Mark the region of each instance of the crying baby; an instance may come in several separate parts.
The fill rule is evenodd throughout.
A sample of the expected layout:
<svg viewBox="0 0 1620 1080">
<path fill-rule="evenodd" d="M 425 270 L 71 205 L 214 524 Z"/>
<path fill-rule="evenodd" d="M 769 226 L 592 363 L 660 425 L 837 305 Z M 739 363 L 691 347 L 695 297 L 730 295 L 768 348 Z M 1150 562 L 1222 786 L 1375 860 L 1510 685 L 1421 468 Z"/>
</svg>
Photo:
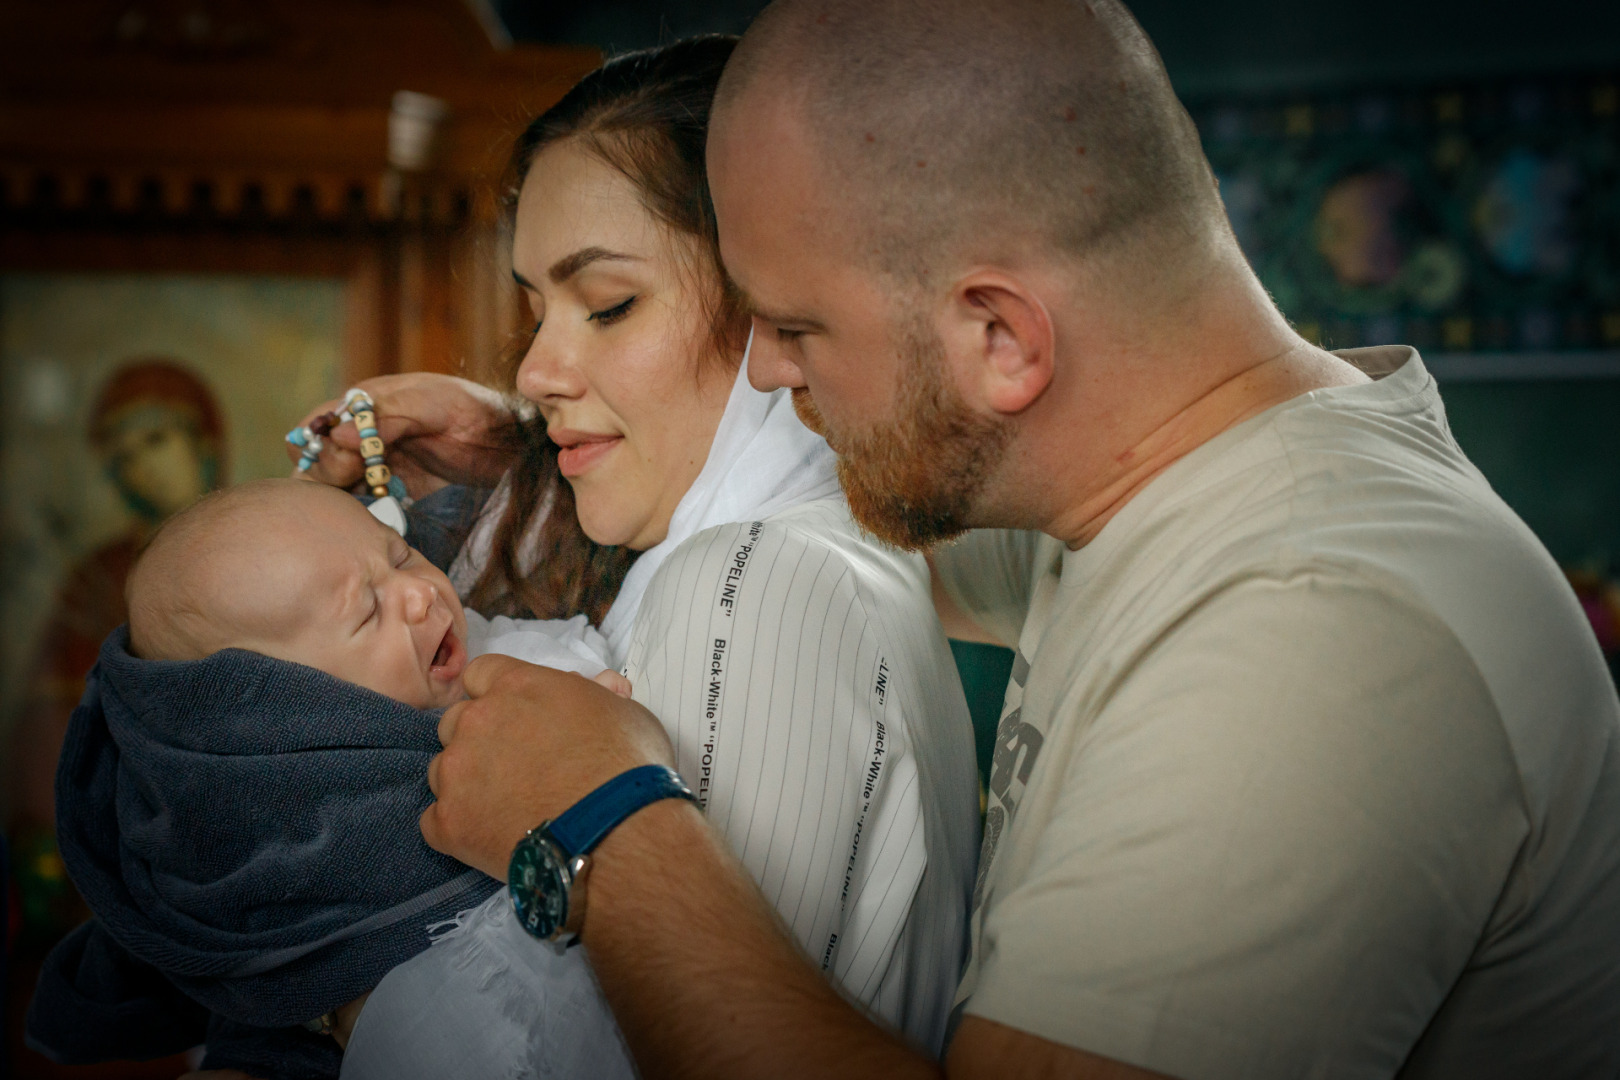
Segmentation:
<svg viewBox="0 0 1620 1080">
<path fill-rule="evenodd" d="M 436 709 L 466 698 L 461 677 L 471 657 L 492 650 L 586 675 L 622 695 L 630 692 L 627 679 L 607 668 L 606 643 L 580 616 L 568 621 L 488 619 L 464 610 L 448 577 L 347 493 L 309 480 L 272 479 L 249 483 L 212 495 L 171 519 L 159 530 L 133 570 L 128 587 L 130 651 L 148 660 L 197 660 L 229 648 L 244 649 L 316 669 L 417 708 Z"/>
</svg>

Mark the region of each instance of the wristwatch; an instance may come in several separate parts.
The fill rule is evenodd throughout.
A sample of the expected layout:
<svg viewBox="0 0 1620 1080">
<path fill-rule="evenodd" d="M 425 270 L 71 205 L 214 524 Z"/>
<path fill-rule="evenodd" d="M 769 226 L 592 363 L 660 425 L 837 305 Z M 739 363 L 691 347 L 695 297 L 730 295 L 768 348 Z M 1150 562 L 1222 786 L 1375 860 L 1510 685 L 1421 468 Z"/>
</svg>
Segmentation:
<svg viewBox="0 0 1620 1080">
<path fill-rule="evenodd" d="M 509 864 L 508 887 L 518 921 L 529 934 L 546 941 L 577 937 L 585 917 L 584 881 L 590 852 L 622 821 L 646 806 L 669 797 L 697 801 L 689 788 L 674 771 L 658 764 L 633 768 L 600 785 L 559 816 L 534 828 L 516 845 Z"/>
</svg>

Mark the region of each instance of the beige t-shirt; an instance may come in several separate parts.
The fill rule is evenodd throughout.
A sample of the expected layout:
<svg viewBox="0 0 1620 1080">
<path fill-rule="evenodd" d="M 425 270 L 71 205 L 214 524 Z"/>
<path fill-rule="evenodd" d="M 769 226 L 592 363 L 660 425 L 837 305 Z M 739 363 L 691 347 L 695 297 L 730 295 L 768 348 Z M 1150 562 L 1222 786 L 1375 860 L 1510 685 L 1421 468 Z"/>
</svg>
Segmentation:
<svg viewBox="0 0 1620 1080">
<path fill-rule="evenodd" d="M 1435 385 L 1413 350 L 1392 347 L 1343 353 L 1378 381 L 1302 395 L 1223 434 L 1166 470 L 1079 551 L 1037 534 L 985 530 L 938 554 L 948 592 L 983 626 L 1019 647 L 997 740 L 972 926 L 975 952 L 957 998 L 967 1012 L 1097 1054 L 1182 1077 L 1588 1077 L 1620 1075 L 1620 706 L 1588 625 L 1552 559 L 1455 445 Z"/>
</svg>

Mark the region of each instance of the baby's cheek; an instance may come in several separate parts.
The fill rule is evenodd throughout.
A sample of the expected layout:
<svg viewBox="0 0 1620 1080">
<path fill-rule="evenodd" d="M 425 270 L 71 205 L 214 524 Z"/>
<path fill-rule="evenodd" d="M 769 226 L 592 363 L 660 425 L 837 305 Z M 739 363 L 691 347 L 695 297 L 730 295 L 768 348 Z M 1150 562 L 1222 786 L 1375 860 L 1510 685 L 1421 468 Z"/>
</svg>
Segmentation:
<svg viewBox="0 0 1620 1080">
<path fill-rule="evenodd" d="M 322 659 L 321 668 L 328 673 L 414 707 L 425 707 L 418 699 L 427 695 L 420 679 L 414 672 L 401 670 L 401 666 L 390 656 L 378 650 L 350 649 L 332 649 Z"/>
<path fill-rule="evenodd" d="M 416 707 L 425 708 L 443 708 L 469 699 L 462 680 L 460 677 L 450 683 L 437 682 L 430 679 L 429 684 L 425 691 L 430 700 Z"/>
<path fill-rule="evenodd" d="M 459 678 L 453 685 L 438 682 L 422 669 L 419 658 L 409 649 L 388 649 L 379 644 L 370 649 L 363 665 L 366 674 L 354 680 L 378 692 L 416 708 L 429 709 L 447 705 L 465 698 Z"/>
</svg>

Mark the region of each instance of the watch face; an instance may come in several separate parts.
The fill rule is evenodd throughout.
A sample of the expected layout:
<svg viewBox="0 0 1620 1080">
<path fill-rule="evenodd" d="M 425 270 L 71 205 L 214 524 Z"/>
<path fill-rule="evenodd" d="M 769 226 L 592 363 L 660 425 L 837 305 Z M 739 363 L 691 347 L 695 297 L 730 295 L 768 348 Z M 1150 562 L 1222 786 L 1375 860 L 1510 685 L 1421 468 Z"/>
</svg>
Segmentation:
<svg viewBox="0 0 1620 1080">
<path fill-rule="evenodd" d="M 553 841 L 537 832 L 529 834 L 516 846 L 509 868 L 508 883 L 518 921 L 529 934 L 550 941 L 566 926 L 572 877 L 566 857 Z"/>
</svg>

